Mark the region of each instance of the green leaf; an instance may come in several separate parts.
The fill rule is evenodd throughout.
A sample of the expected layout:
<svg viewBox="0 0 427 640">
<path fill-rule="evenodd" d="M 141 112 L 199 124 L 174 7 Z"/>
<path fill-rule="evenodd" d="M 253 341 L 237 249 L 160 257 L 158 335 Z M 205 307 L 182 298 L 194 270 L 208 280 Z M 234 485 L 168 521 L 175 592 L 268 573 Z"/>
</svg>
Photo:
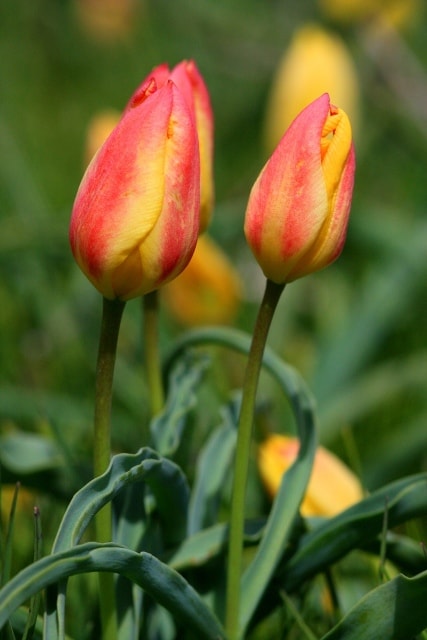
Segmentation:
<svg viewBox="0 0 427 640">
<path fill-rule="evenodd" d="M 172 456 L 178 447 L 187 416 L 196 404 L 195 390 L 198 386 L 202 376 L 208 365 L 209 358 L 194 353 L 181 359 L 172 370 L 166 404 L 164 411 L 152 421 L 150 428 L 153 446 L 161 455 Z"/>
<path fill-rule="evenodd" d="M 154 496 L 162 527 L 162 543 L 167 547 L 174 547 L 185 537 L 189 496 L 189 488 L 185 477 L 180 468 L 173 462 L 161 457 L 152 449 L 144 448 L 135 454 L 120 454 L 113 457 L 109 467 L 103 475 L 94 479 L 74 495 L 61 522 L 53 547 L 53 553 L 64 551 L 78 544 L 88 525 L 95 514 L 125 488 L 132 489 L 137 482 L 146 482 Z M 46 627 L 53 637 L 62 636 L 65 612 L 65 595 L 66 585 L 62 582 L 57 595 L 57 616 L 52 603 L 52 609 L 46 619 Z M 118 530 L 123 536 L 126 525 L 121 526 L 119 521 Z M 127 606 L 121 610 L 123 618 L 128 616 Z M 140 504 L 135 504 L 135 511 L 140 515 Z M 125 531 L 130 536 L 130 530 Z M 128 624 L 125 619 L 122 624 Z"/>
<path fill-rule="evenodd" d="M 198 532 L 184 540 L 168 559 L 168 564 L 173 568 L 180 571 L 197 567 L 202 566 L 212 559 L 225 551 L 228 538 L 228 524 L 221 523 Z M 265 519 L 258 519 L 245 521 L 244 540 L 244 545 L 251 546 L 259 543 L 265 526 Z"/>
<path fill-rule="evenodd" d="M 14 611 L 37 592 L 51 585 L 65 580 L 73 575 L 92 572 L 113 572 L 123 576 L 134 582 L 147 592 L 154 600 L 169 610 L 176 619 L 194 631 L 201 640 L 217 640 L 224 637 L 224 631 L 214 615 L 200 597 L 182 576 L 150 554 L 144 552 L 139 553 L 111 544 L 86 543 L 63 552 L 48 556 L 34 563 L 15 576 L 0 592 L 0 629 L 5 624 Z"/>
<path fill-rule="evenodd" d="M 396 397 L 403 392 L 411 393 L 418 389 L 424 389 L 427 376 L 427 355 L 425 351 L 418 351 L 414 354 L 409 355 L 404 358 L 391 360 L 366 370 L 356 378 L 352 378 L 350 383 L 320 408 L 319 415 L 320 422 L 323 426 L 322 431 L 323 441 L 327 442 L 337 437 L 341 432 L 343 424 L 351 424 L 363 418 L 379 406 L 388 402 L 390 398 Z M 395 461 L 396 452 L 401 451 L 402 447 L 407 448 L 411 446 L 411 440 L 406 437 L 402 440 L 400 430 L 395 437 L 392 431 L 388 436 L 385 444 L 389 446 L 389 436 L 395 440 L 393 450 L 388 454 L 389 458 Z M 424 436 L 424 430 L 420 430 Z"/>
<path fill-rule="evenodd" d="M 10 470 L 17 474 L 28 474 L 49 469 L 59 468 L 63 463 L 63 458 L 60 451 L 52 439 L 39 435 L 21 432 L 13 432 L 0 437 L 0 463 Z"/>
<path fill-rule="evenodd" d="M 365 289 L 357 297 L 347 315 L 347 321 L 338 332 L 331 333 L 318 350 L 316 361 L 317 367 L 311 384 L 317 398 L 321 398 L 323 404 L 328 405 L 331 398 L 344 389 L 346 384 L 372 355 L 391 327 L 397 320 L 411 305 L 411 301 L 417 293 L 420 280 L 425 274 L 425 250 L 427 235 L 427 229 L 424 222 L 415 226 L 411 225 L 399 235 L 396 250 L 391 253 L 391 257 L 378 270 L 377 265 L 371 270 L 369 279 L 365 277 Z M 396 291 L 400 292 L 399 296 L 394 295 Z"/>
<path fill-rule="evenodd" d="M 22 640 L 32 640 L 35 632 L 38 620 L 38 616 L 42 603 L 42 594 L 39 592 L 32 596 L 29 605 L 29 610 L 27 622 L 23 633 Z M 41 543 L 42 539 L 42 532 L 40 514 L 39 509 L 35 507 L 34 512 L 34 561 L 40 560 L 42 553 Z"/>
<path fill-rule="evenodd" d="M 223 486 L 231 465 L 237 437 L 236 428 L 237 420 L 241 399 L 241 393 L 227 407 L 223 408 L 223 424 L 214 430 L 198 457 L 195 482 L 191 496 L 188 523 L 188 534 L 192 535 L 217 521 L 217 511 Z"/>
<path fill-rule="evenodd" d="M 427 513 L 427 473 L 408 477 L 385 486 L 368 497 L 335 517 L 327 520 L 300 538 L 298 550 L 283 567 L 283 588 L 289 593 L 296 589 L 305 581 L 332 564 L 354 549 L 362 547 L 378 536 L 382 531 L 386 509 L 389 528 Z"/>
<path fill-rule="evenodd" d="M 95 514 L 121 490 L 128 485 L 143 481 L 149 485 L 156 499 L 156 503 L 163 525 L 165 544 L 172 546 L 179 543 L 185 535 L 189 492 L 186 479 L 179 467 L 171 461 L 161 457 L 152 449 L 144 448 L 135 454 L 121 454 L 114 456 L 106 472 L 83 487 L 72 499 L 60 525 L 53 547 L 53 552 L 62 551 L 78 544 L 89 523 Z"/>
<path fill-rule="evenodd" d="M 15 519 L 16 507 L 20 485 L 18 482 L 15 487 L 10 510 L 7 529 L 4 541 L 3 538 L 1 511 L 0 512 L 0 572 L 0 586 L 9 580 L 11 566 L 13 546 L 13 538 Z M 0 482 L 0 507 L 1 505 L 1 492 L 2 488 Z"/>
<path fill-rule="evenodd" d="M 278 358 L 270 355 L 271 371 L 290 400 L 295 417 L 300 439 L 300 446 L 297 458 L 283 476 L 279 490 L 276 495 L 266 524 L 265 531 L 255 556 L 242 578 L 240 619 L 240 633 L 242 637 L 258 604 L 284 553 L 299 515 L 299 508 L 305 494 L 310 477 L 317 445 L 315 417 L 312 399 L 303 382 L 295 372 Z"/>
<path fill-rule="evenodd" d="M 400 575 L 385 584 L 378 587 L 370 592 L 328 633 L 324 636 L 322 640 L 408 640 L 427 628 L 427 612 L 426 603 L 427 581 L 427 571 L 411 578 Z"/>
<path fill-rule="evenodd" d="M 425 560 L 425 556 L 422 548 L 420 544 L 412 538 L 392 532 L 388 532 L 385 541 L 385 553 L 387 560 L 391 561 L 397 569 L 406 574 L 414 575 L 420 571 L 420 566 Z M 381 556 L 382 545 L 383 541 L 381 537 L 376 539 L 361 546 L 361 549 L 377 556 Z"/>
<path fill-rule="evenodd" d="M 281 558 L 294 526 L 310 475 L 317 443 L 315 429 L 314 403 L 306 385 L 297 372 L 274 354 L 270 349 L 266 348 L 263 359 L 263 367 L 273 375 L 290 401 L 301 442 L 298 456 L 294 463 L 283 477 L 280 489 L 275 499 L 257 554 L 244 575 L 242 581 L 240 621 L 240 634 L 243 634 Z M 214 328 L 205 328 L 187 333 L 177 342 L 169 356 L 170 364 L 188 347 L 208 343 L 227 347 L 248 354 L 250 346 L 250 336 L 234 329 Z"/>
</svg>

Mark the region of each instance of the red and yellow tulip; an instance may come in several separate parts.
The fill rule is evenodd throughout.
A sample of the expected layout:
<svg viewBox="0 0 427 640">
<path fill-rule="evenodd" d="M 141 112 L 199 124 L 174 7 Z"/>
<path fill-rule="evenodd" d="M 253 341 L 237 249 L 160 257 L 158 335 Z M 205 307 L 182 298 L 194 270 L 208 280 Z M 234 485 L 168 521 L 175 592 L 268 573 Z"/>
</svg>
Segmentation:
<svg viewBox="0 0 427 640">
<path fill-rule="evenodd" d="M 349 470 L 339 458 L 323 447 L 319 446 L 316 452 L 312 472 L 305 496 L 301 506 L 301 513 L 305 516 L 332 516 L 349 507 L 363 498 L 363 491 L 360 483 L 356 476 Z M 278 491 L 283 475 L 295 460 L 299 449 L 299 442 L 297 438 L 276 434 L 272 434 L 258 448 L 258 466 L 261 479 L 269 496 L 273 498 Z"/>
<path fill-rule="evenodd" d="M 70 226 L 70 241 L 73 254 L 81 269 L 105 298 L 127 300 L 154 290 L 180 273 L 189 261 L 196 245 L 199 230 L 200 176 L 198 138 L 193 115 L 184 96 L 171 80 L 159 87 L 153 77 L 139 91 L 110 135 L 93 158 L 81 182 L 74 204 Z"/>
<path fill-rule="evenodd" d="M 266 277 L 278 284 L 284 284 L 325 267 L 338 257 L 344 245 L 352 196 L 355 167 L 355 158 L 350 121 L 341 109 L 330 104 L 329 94 L 323 94 L 303 110 L 295 119 L 285 133 L 257 179 L 251 191 L 245 217 L 245 236 Z"/>
<path fill-rule="evenodd" d="M 209 224 L 213 207 L 214 195 L 213 166 L 213 115 L 209 93 L 203 78 L 194 61 L 184 60 L 170 70 L 167 64 L 162 64 L 154 68 L 147 78 L 135 92 L 130 101 L 128 107 L 138 98 L 139 91 L 144 91 L 146 83 L 150 78 L 154 78 L 158 87 L 163 86 L 168 80 L 172 80 L 181 91 L 194 117 L 198 135 L 200 156 L 200 178 L 201 182 L 200 197 L 200 233 L 204 231 Z"/>
</svg>

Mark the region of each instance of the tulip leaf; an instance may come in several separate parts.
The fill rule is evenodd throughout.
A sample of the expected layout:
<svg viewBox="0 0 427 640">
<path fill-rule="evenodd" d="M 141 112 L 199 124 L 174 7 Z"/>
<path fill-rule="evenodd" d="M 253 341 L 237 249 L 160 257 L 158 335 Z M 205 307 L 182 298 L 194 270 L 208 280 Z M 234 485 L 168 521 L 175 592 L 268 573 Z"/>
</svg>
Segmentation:
<svg viewBox="0 0 427 640">
<path fill-rule="evenodd" d="M 157 602 L 170 611 L 176 620 L 192 630 L 200 640 L 217 640 L 226 636 L 219 622 L 197 593 L 182 576 L 152 555 L 145 552 L 140 553 L 112 544 L 85 543 L 59 553 L 52 554 L 32 564 L 19 573 L 0 590 L 0 630 L 17 608 L 39 591 L 77 574 L 95 572 L 113 572 L 125 577 L 139 586 Z"/>
<path fill-rule="evenodd" d="M 178 447 L 187 416 L 196 404 L 196 398 L 195 391 L 209 363 L 209 358 L 204 355 L 193 353 L 179 360 L 171 371 L 169 378 L 169 386 L 165 409 L 160 415 L 153 420 L 150 427 L 153 448 L 164 456 L 172 456 Z"/>
<path fill-rule="evenodd" d="M 427 626 L 426 592 L 427 588 L 427 571 L 410 578 L 400 575 L 371 591 L 349 611 L 347 615 L 329 632 L 324 636 L 322 640 L 378 640 L 407 640 L 422 632 Z"/>
<path fill-rule="evenodd" d="M 343 423 L 350 424 L 362 419 L 370 412 L 393 397 L 403 392 L 424 389 L 427 376 L 427 352 L 419 350 L 414 354 L 403 359 L 393 359 L 371 368 L 358 377 L 352 378 L 350 384 L 338 394 L 334 395 L 319 411 L 319 422 L 326 427 L 322 433 L 324 440 L 331 440 L 341 433 Z M 403 442 L 399 430 L 396 435 L 392 432 L 388 432 L 386 440 L 384 444 L 390 447 L 389 440 L 394 436 L 397 441 L 387 457 L 396 462 L 396 452 L 411 446 L 411 439 L 406 437 Z M 382 448 L 382 460 L 381 469 L 383 469 L 383 456 L 384 452 Z M 425 430 L 420 430 L 423 436 Z M 415 446 L 420 446 L 418 442 Z"/>
<path fill-rule="evenodd" d="M 257 554 L 242 578 L 240 621 L 240 634 L 243 634 L 280 560 L 293 529 L 310 476 L 317 444 L 315 429 L 314 404 L 308 389 L 297 372 L 274 354 L 270 349 L 266 348 L 263 359 L 263 366 L 277 381 L 288 398 L 294 415 L 301 442 L 298 456 L 283 478 L 280 489 L 275 499 Z M 191 346 L 209 343 L 220 345 L 245 353 L 249 352 L 251 337 L 239 330 L 218 328 L 207 328 L 189 332 L 178 340 L 169 356 L 169 362 L 173 362 L 181 352 Z"/>
<path fill-rule="evenodd" d="M 258 550 L 253 560 L 245 572 L 242 579 L 240 621 L 240 633 L 242 637 L 259 602 L 283 555 L 299 516 L 299 507 L 304 497 L 311 474 L 317 443 L 313 402 L 305 386 L 295 373 L 278 359 L 271 357 L 272 372 L 289 398 L 295 417 L 300 438 L 300 448 L 294 462 L 283 476 L 280 487 L 275 497 Z"/>
<path fill-rule="evenodd" d="M 78 544 L 92 518 L 106 503 L 112 500 L 118 493 L 126 488 L 135 495 L 136 484 L 143 482 L 149 486 L 156 502 L 156 507 L 162 525 L 163 543 L 166 547 L 172 547 L 178 544 L 185 535 L 186 530 L 189 490 L 185 476 L 174 462 L 160 457 L 158 453 L 149 448 L 144 448 L 135 454 L 119 454 L 113 457 L 109 467 L 103 475 L 92 480 L 74 495 L 61 522 L 53 547 L 53 553 L 63 551 Z M 121 541 L 135 544 L 139 550 L 146 523 L 140 521 L 134 527 L 128 522 L 132 520 L 132 515 L 126 510 L 120 519 L 117 528 Z M 63 625 L 66 584 L 62 583 L 59 588 L 57 604 L 57 616 L 49 614 L 46 620 L 46 626 L 54 638 L 58 618 L 60 629 Z M 141 513 L 141 503 L 143 499 L 142 489 L 133 510 Z M 128 612 L 126 605 L 121 612 L 122 617 L 126 617 Z M 118 604 L 123 601 L 123 589 L 119 594 Z"/>
<path fill-rule="evenodd" d="M 364 290 L 354 302 L 348 313 L 348 322 L 341 327 L 340 331 L 331 333 L 320 347 L 317 356 L 317 364 L 312 384 L 316 397 L 321 398 L 323 404 L 327 405 L 336 393 L 346 391 L 346 384 L 372 355 L 376 347 L 398 317 L 410 306 L 411 300 L 417 293 L 420 281 L 414 274 L 423 274 L 425 269 L 425 251 L 427 232 L 426 226 L 422 224 L 407 230 L 399 238 L 400 249 L 392 252 L 391 256 L 381 269 L 375 268 L 371 273 Z M 400 296 L 393 295 L 396 290 L 400 292 Z"/>
<path fill-rule="evenodd" d="M 189 491 L 186 479 L 179 467 L 171 461 L 161 457 L 150 448 L 144 448 L 135 454 L 119 454 L 114 456 L 106 472 L 83 487 L 71 500 L 57 533 L 52 552 L 62 551 L 79 543 L 81 538 L 93 516 L 123 488 L 134 483 L 144 481 L 149 485 L 156 499 L 156 505 L 163 523 L 165 545 L 175 546 L 185 536 Z"/>
<path fill-rule="evenodd" d="M 177 571 L 182 571 L 204 565 L 213 558 L 225 552 L 228 538 L 228 524 L 221 523 L 202 530 L 186 538 L 168 559 L 168 564 Z M 245 546 L 252 546 L 259 543 L 265 526 L 265 519 L 257 519 L 245 521 L 244 540 Z"/>
<path fill-rule="evenodd" d="M 41 435 L 21 432 L 14 432 L 0 436 L 0 462 L 8 469 L 17 474 L 28 474 L 58 468 L 63 464 L 63 458 L 60 451 L 55 443 L 52 439 Z"/>
<path fill-rule="evenodd" d="M 424 564 L 425 558 L 422 548 L 417 541 L 404 535 L 392 532 L 388 532 L 384 541 L 381 537 L 360 546 L 363 550 L 381 557 L 381 554 L 385 552 L 386 558 L 391 561 L 393 565 L 406 574 L 414 575 L 420 571 L 420 564 Z"/>
<path fill-rule="evenodd" d="M 239 394 L 223 411 L 224 420 L 222 425 L 213 431 L 207 443 L 198 456 L 195 482 L 191 497 L 189 513 L 188 534 L 192 535 L 201 529 L 212 524 L 217 521 L 217 509 L 221 494 L 221 488 L 224 484 L 226 477 L 231 465 L 237 437 L 236 427 L 241 398 Z"/>
<path fill-rule="evenodd" d="M 300 538 L 298 549 L 283 568 L 283 585 L 286 592 L 291 592 L 299 587 L 303 582 L 332 564 L 355 548 L 360 548 L 375 539 L 382 531 L 386 510 L 388 526 L 393 527 L 426 513 L 427 509 L 427 472 L 399 480 L 380 489 L 365 499 L 336 516 L 327 520 Z"/>
</svg>

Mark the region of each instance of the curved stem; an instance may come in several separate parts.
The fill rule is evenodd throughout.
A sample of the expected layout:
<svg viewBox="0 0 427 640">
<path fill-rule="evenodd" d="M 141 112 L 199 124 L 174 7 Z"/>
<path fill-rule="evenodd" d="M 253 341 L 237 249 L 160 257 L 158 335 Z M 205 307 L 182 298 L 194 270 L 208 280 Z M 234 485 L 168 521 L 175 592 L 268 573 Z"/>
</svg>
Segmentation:
<svg viewBox="0 0 427 640">
<path fill-rule="evenodd" d="M 146 294 L 143 298 L 143 310 L 144 314 L 143 327 L 143 337 L 145 356 L 147 379 L 149 393 L 151 412 L 153 417 L 162 411 L 164 404 L 164 392 L 161 371 L 161 363 L 159 349 L 158 322 L 158 291 L 156 290 Z"/>
<path fill-rule="evenodd" d="M 94 433 L 94 451 L 93 464 L 95 477 L 101 475 L 109 467 L 111 455 L 111 406 L 113 377 L 119 330 L 125 303 L 118 300 L 109 300 L 104 298 L 96 374 Z M 103 634 L 103 640 L 115 640 L 117 636 L 117 625 L 113 574 L 107 573 L 99 573 L 100 591 L 100 605 Z M 95 533 L 97 542 L 112 542 L 112 519 L 111 504 L 109 503 L 95 516 Z"/>
<path fill-rule="evenodd" d="M 230 531 L 227 572 L 226 615 L 226 628 L 228 640 L 237 640 L 239 636 L 239 604 L 243 549 L 244 512 L 246 488 L 248 474 L 249 460 L 256 393 L 266 340 L 273 315 L 284 287 L 267 280 L 265 292 L 256 321 L 244 379 L 242 403 L 239 420 L 231 506 Z"/>
</svg>

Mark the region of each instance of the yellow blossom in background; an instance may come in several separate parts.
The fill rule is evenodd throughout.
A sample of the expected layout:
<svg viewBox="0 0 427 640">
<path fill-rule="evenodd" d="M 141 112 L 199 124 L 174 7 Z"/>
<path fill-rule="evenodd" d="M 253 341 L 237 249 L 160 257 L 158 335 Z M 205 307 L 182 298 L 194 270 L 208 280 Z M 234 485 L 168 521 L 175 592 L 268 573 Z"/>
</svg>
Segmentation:
<svg viewBox="0 0 427 640">
<path fill-rule="evenodd" d="M 12 561 L 12 571 L 26 565 L 33 555 L 34 543 L 34 510 L 38 500 L 33 490 L 28 489 L 20 485 L 18 491 L 15 513 L 13 518 L 12 543 L 13 556 Z M 8 530 L 10 525 L 11 508 L 16 488 L 15 484 L 2 484 L 0 487 L 0 500 L 1 504 L 0 517 L 0 527 L 5 535 Z"/>
<path fill-rule="evenodd" d="M 112 109 L 105 109 L 95 114 L 89 122 L 86 133 L 84 156 L 85 166 L 87 166 L 95 154 L 113 130 L 121 117 L 121 113 L 119 111 Z"/>
<path fill-rule="evenodd" d="M 296 32 L 278 67 L 274 77 L 266 111 L 265 130 L 265 145 L 269 153 L 273 151 L 288 127 L 301 110 L 323 93 L 329 93 L 332 104 L 339 105 L 342 110 L 346 112 L 352 124 L 353 132 L 357 134 L 359 114 L 359 86 L 356 69 L 351 56 L 343 40 L 339 37 L 318 26 L 306 25 Z"/>
<path fill-rule="evenodd" d="M 32 518 L 33 514 L 33 509 L 35 502 L 35 498 L 32 492 L 25 488 L 19 487 L 18 491 L 15 516 L 16 518 L 20 518 L 20 514 L 24 514 L 25 517 Z M 1 498 L 1 518 L 3 523 L 8 523 L 10 515 L 14 494 L 17 486 L 9 484 L 5 484 L 0 486 Z"/>
<path fill-rule="evenodd" d="M 77 20 L 82 30 L 90 38 L 100 43 L 109 44 L 124 41 L 129 37 L 134 27 L 137 13 L 140 11 L 141 5 L 140 0 L 74 0 L 74 7 Z"/>
<path fill-rule="evenodd" d="M 356 476 L 333 454 L 323 447 L 319 446 L 316 453 L 311 476 L 304 499 L 301 506 L 301 512 L 303 516 L 331 516 L 335 515 L 359 501 L 363 498 L 363 491 L 360 483 Z M 272 434 L 258 448 L 258 466 L 261 479 L 270 497 L 274 497 L 279 488 L 283 474 L 290 466 L 296 458 L 299 448 L 299 442 L 297 438 L 276 434 Z"/>
<path fill-rule="evenodd" d="M 419 0 L 319 0 L 319 6 L 327 18 L 345 23 L 358 22 L 364 21 L 375 18 L 383 20 L 396 28 L 402 27 L 413 19 L 417 14 L 421 8 L 421 4 Z"/>
<path fill-rule="evenodd" d="M 181 324 L 190 327 L 199 325 L 232 323 L 237 313 L 240 304 L 242 289 L 239 277 L 227 256 L 209 236 L 204 234 L 199 237 L 194 254 L 189 264 L 181 274 L 163 288 L 162 292 L 166 304 L 170 311 Z"/>
</svg>

